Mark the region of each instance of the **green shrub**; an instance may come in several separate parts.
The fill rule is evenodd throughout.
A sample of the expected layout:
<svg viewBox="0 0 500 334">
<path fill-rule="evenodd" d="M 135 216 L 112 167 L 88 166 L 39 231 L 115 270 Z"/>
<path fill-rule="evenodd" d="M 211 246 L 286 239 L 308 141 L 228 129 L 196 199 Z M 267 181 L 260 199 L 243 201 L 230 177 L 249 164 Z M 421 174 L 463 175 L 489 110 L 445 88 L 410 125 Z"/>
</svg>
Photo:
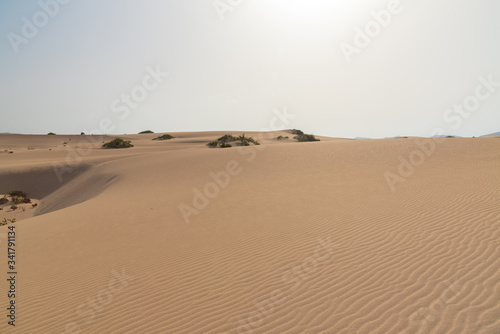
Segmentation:
<svg viewBox="0 0 500 334">
<path fill-rule="evenodd" d="M 27 197 L 27 193 L 22 191 L 17 190 L 13 190 L 8 193 L 11 197 Z"/>
<path fill-rule="evenodd" d="M 231 135 L 227 135 L 227 134 L 217 139 L 218 142 L 223 143 L 232 142 L 238 140 L 238 138 Z"/>
<path fill-rule="evenodd" d="M 146 130 L 139 133 L 140 134 L 150 134 L 154 133 L 154 132 L 150 130 Z"/>
<path fill-rule="evenodd" d="M 0 198 L 0 205 L 1 205 L 5 204 L 9 202 L 9 201 L 5 196 L 2 198 Z"/>
<path fill-rule="evenodd" d="M 296 129 L 292 129 L 294 130 L 291 130 L 291 133 L 295 135 L 300 135 L 298 136 L 303 135 L 304 135 L 304 132 L 300 130 Z"/>
<path fill-rule="evenodd" d="M 168 134 L 164 134 L 166 135 L 163 135 L 153 139 L 154 140 L 169 140 L 174 138 L 176 138 Z"/>
<path fill-rule="evenodd" d="M 321 141 L 318 139 L 316 139 L 314 135 L 302 134 L 304 135 L 299 135 L 293 138 L 297 139 L 300 142 L 304 142 Z"/>
<path fill-rule="evenodd" d="M 237 137 L 227 134 L 223 136 L 214 141 L 210 142 L 206 145 L 213 148 L 218 146 L 223 148 L 232 147 L 232 145 L 224 145 L 229 143 L 230 142 L 235 142 L 239 145 L 244 146 L 249 146 L 251 142 L 255 145 L 260 145 L 260 143 L 252 138 L 253 137 L 246 137 L 244 133 L 243 135 Z"/>
<path fill-rule="evenodd" d="M 114 148 L 112 149 L 127 148 L 133 147 L 135 146 L 131 144 L 131 141 L 126 141 L 120 138 L 116 138 L 111 141 L 103 144 L 102 147 L 103 148 Z"/>
<path fill-rule="evenodd" d="M 51 132 L 50 132 L 46 135 L 57 135 L 55 133 Z"/>
<path fill-rule="evenodd" d="M 2 226 L 6 225 L 10 223 L 15 223 L 16 221 L 16 219 L 15 218 L 11 219 L 8 219 L 4 218 L 3 221 L 0 221 L 0 226 Z"/>
<path fill-rule="evenodd" d="M 221 143 L 220 146 L 222 148 L 228 148 L 232 147 L 232 145 L 228 143 Z"/>
<path fill-rule="evenodd" d="M 212 141 L 208 143 L 207 142 L 207 146 L 214 148 L 218 146 L 219 142 L 217 141 Z"/>
<path fill-rule="evenodd" d="M 288 139 L 290 138 L 287 136 L 285 137 L 281 135 L 277 137 L 277 140 L 281 140 Z"/>
</svg>

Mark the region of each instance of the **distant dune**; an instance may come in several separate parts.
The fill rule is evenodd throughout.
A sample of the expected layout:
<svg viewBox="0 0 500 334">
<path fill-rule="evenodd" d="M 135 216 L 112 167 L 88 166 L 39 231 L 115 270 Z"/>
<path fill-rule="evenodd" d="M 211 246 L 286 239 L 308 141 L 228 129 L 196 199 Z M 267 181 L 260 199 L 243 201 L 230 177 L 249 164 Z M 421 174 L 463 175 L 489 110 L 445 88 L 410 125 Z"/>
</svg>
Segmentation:
<svg viewBox="0 0 500 334">
<path fill-rule="evenodd" d="M 483 137 L 496 136 L 500 136 L 500 132 L 495 132 L 497 133 L 493 133 L 482 136 Z"/>
<path fill-rule="evenodd" d="M 0 218 L 17 218 L 18 279 L 17 322 L 15 329 L 5 321 L 8 285 L 4 278 L 2 285 L 0 333 L 182 333 L 190 334 L 283 333 L 385 334 L 390 333 L 500 333 L 500 141 L 496 138 L 456 138 L 450 141 L 420 138 L 351 140 L 321 137 L 319 142 L 297 143 L 289 132 L 244 133 L 260 141 L 260 146 L 209 148 L 205 144 L 225 134 L 241 135 L 242 131 L 174 133 L 172 140 L 152 141 L 162 133 L 118 136 L 0 135 L 0 195 L 14 189 L 25 191 L 40 204 L 22 211 L 3 208 Z M 100 149 L 102 143 L 117 137 L 130 140 L 135 147 L 124 149 Z M 2 249 L 0 265 L 6 271 L 6 226 L 0 226 Z M 387 176 L 393 177 L 392 191 Z M 280 135 L 289 139 L 277 140 Z"/>
</svg>

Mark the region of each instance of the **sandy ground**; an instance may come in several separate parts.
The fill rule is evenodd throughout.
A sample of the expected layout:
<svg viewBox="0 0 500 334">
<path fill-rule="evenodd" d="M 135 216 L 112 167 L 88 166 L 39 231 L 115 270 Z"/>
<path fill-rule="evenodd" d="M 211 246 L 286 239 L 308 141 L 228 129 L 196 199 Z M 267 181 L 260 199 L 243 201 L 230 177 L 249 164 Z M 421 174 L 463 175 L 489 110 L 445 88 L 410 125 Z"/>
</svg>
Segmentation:
<svg viewBox="0 0 500 334">
<path fill-rule="evenodd" d="M 500 138 L 453 138 L 441 142 L 420 138 L 357 140 L 322 138 L 321 142 L 305 143 L 274 139 L 280 134 L 294 137 L 287 132 L 245 134 L 261 138 L 261 146 L 210 149 L 204 144 L 228 132 L 172 133 L 176 138 L 168 141 L 152 141 L 158 134 L 120 136 L 133 142 L 134 148 L 115 150 L 100 149 L 101 143 L 114 137 L 0 135 L 0 195 L 14 189 L 26 191 L 40 205 L 23 211 L 0 210 L 0 218 L 16 218 L 16 327 L 7 324 L 9 282 L 3 279 L 0 285 L 1 333 L 329 333 L 454 333 L 500 333 Z M 0 227 L 0 268 L 7 278 L 7 225 Z M 400 165 L 409 159 L 413 165 Z"/>
</svg>

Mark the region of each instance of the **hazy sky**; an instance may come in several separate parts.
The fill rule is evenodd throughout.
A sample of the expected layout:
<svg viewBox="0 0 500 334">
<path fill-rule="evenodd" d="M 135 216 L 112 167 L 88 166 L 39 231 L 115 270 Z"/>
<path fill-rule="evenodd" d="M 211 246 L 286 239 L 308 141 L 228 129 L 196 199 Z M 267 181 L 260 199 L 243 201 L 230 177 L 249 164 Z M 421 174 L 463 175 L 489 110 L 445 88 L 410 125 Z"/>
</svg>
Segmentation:
<svg viewBox="0 0 500 334">
<path fill-rule="evenodd" d="M 78 133 L 104 127 L 108 133 L 135 133 L 147 129 L 159 132 L 216 130 L 257 130 L 269 128 L 274 108 L 296 116 L 285 128 L 298 128 L 310 133 L 338 137 L 381 137 L 401 135 L 432 136 L 434 128 L 441 128 L 448 134 L 475 136 L 500 131 L 500 1 L 431 0 L 372 1 L 352 0 L 113 0 L 106 1 L 87 0 L 0 0 L 0 132 L 31 133 Z"/>
</svg>

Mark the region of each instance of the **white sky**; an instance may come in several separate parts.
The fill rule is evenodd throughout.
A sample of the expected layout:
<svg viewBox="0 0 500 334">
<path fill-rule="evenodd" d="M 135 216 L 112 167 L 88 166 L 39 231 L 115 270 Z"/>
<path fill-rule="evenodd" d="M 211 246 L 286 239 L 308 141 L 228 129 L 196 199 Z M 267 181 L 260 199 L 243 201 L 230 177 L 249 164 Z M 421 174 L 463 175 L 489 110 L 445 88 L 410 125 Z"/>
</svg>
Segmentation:
<svg viewBox="0 0 500 334">
<path fill-rule="evenodd" d="M 370 12 L 391 9 L 390 1 L 336 0 L 221 0 L 231 11 L 223 12 L 223 21 L 213 6 L 213 0 L 116 0 L 110 1 L 74 0 L 54 8 L 55 0 L 41 0 L 53 13 L 53 17 L 42 13 L 38 1 L 0 1 L 0 132 L 29 133 L 78 133 L 98 128 L 102 119 L 109 119 L 113 128 L 112 133 L 135 133 L 147 129 L 160 132 L 218 130 L 257 130 L 269 128 L 274 109 L 284 109 L 296 116 L 285 128 L 298 128 L 310 133 L 336 137 L 387 137 L 399 135 L 431 136 L 434 129 L 440 127 L 448 134 L 467 136 L 480 135 L 500 131 L 500 2 L 496 0 L 466 1 L 400 0 L 398 14 L 391 14 L 391 21 L 361 49 L 348 62 L 341 49 L 342 42 L 354 45 L 355 29 L 378 28 Z M 120 101 L 122 94 L 141 93 L 148 66 L 170 74 L 132 108 Z M 479 88 L 483 100 L 474 98 L 480 77 L 490 77 L 499 87 Z M 464 101 L 471 103 L 470 112 L 445 112 Z M 24 22 L 39 23 L 38 32 L 29 31 Z M 154 81 L 148 80 L 149 86 L 155 86 Z M 127 118 L 124 109 L 130 109 Z"/>
</svg>

